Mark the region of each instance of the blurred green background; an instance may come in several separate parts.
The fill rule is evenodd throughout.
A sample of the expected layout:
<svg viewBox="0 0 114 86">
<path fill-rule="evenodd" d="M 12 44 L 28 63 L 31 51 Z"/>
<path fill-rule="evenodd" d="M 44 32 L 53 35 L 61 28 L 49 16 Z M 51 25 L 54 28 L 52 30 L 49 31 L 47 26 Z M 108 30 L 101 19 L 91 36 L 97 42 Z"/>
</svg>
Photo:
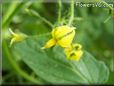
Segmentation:
<svg viewBox="0 0 114 86">
<path fill-rule="evenodd" d="M 111 12 L 109 8 L 91 7 L 76 7 L 75 5 L 75 18 L 72 25 L 76 27 L 76 36 L 74 40 L 78 41 L 77 42 L 82 44 L 84 49 L 88 51 L 99 60 L 104 61 L 110 70 L 110 76 L 108 81 L 107 84 L 114 84 L 114 59 L 113 57 L 114 47 L 113 24 L 114 23 L 113 18 L 111 18 L 106 22 L 104 23 L 105 20 L 110 16 L 111 16 Z M 45 18 L 53 24 L 54 26 L 61 25 L 61 23 L 59 22 L 57 22 L 58 10 L 58 2 L 45 2 L 39 1 L 31 2 L 27 1 L 29 2 L 18 3 L 18 4 L 15 2 L 3 3 L 2 6 L 2 12 L 3 18 L 7 18 L 6 14 L 10 13 L 13 9 L 16 9 L 12 15 L 10 16 L 9 23 L 5 25 L 4 26 L 2 30 L 5 34 L 6 34 L 4 38 L 4 35 L 2 40 L 7 40 L 7 44 L 9 44 L 10 40 L 8 37 L 8 28 L 12 28 L 13 31 L 20 31 L 30 36 L 44 34 L 50 32 L 52 29 L 52 27 L 43 21 L 42 18 Z M 25 83 L 29 82 L 15 72 L 11 65 L 11 64 L 7 58 L 6 59 L 8 52 L 4 49 L 6 48 L 2 47 L 3 50 L 2 55 L 3 55 L 2 62 L 3 62 L 2 67 L 2 79 L 3 83 Z M 69 16 L 69 8 L 70 4 L 68 3 L 62 3 L 62 18 L 61 22 L 64 24 L 67 24 Z M 19 66 L 21 67 L 21 69 L 25 71 L 29 74 L 33 74 L 34 77 L 35 75 L 31 69 L 22 61 L 21 60 L 19 56 L 18 58 L 14 58 Z M 27 8 L 35 10 L 40 16 L 39 18 L 33 15 L 26 11 Z M 8 50 L 13 52 L 10 53 L 11 54 L 14 56 L 15 56 L 15 52 L 11 48 Z M 14 5 L 14 4 L 17 6 L 13 6 L 11 7 L 12 3 Z M 11 8 L 9 11 L 10 6 Z"/>
</svg>

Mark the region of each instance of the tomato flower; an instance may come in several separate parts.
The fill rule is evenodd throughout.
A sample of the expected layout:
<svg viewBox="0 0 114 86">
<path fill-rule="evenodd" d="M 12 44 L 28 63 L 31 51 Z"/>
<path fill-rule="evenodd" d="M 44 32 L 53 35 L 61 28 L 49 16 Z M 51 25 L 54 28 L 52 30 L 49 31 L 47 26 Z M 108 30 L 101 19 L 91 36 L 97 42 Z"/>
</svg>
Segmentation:
<svg viewBox="0 0 114 86">
<path fill-rule="evenodd" d="M 9 30 L 12 35 L 12 38 L 10 44 L 11 47 L 14 42 L 18 42 L 23 40 L 28 36 L 22 33 L 14 33 L 10 28 Z"/>
<path fill-rule="evenodd" d="M 65 47 L 64 53 L 65 51 L 65 54 L 69 60 L 74 60 L 79 61 L 82 55 L 83 55 L 82 46 L 81 45 L 76 43 L 77 44 L 72 44 L 72 45 L 66 48 Z"/>
<path fill-rule="evenodd" d="M 51 33 L 52 37 L 53 38 L 49 40 L 44 46 L 43 48 L 42 46 L 42 49 L 49 48 L 57 44 L 62 47 L 64 48 L 70 46 L 72 42 L 75 35 L 75 28 L 74 27 L 70 27 L 65 25 L 64 26 L 60 26 L 53 29 Z"/>
</svg>

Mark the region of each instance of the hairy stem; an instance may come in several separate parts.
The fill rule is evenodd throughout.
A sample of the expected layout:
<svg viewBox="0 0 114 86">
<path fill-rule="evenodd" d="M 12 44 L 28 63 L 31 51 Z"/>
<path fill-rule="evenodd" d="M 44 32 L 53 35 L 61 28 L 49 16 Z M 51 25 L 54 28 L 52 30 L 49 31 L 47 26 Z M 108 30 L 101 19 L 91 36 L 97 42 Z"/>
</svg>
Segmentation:
<svg viewBox="0 0 114 86">
<path fill-rule="evenodd" d="M 71 2 L 70 9 L 71 7 L 70 12 L 70 16 L 68 25 L 70 26 L 72 23 L 74 19 L 74 0 L 71 0 Z"/>
<path fill-rule="evenodd" d="M 53 24 L 49 21 L 43 17 L 37 12 L 36 11 L 31 9 L 27 9 L 28 13 L 32 15 L 33 16 L 35 16 L 39 18 L 51 27 L 53 27 Z"/>
<path fill-rule="evenodd" d="M 59 7 L 58 14 L 58 22 L 62 21 L 61 20 L 61 14 L 62 4 L 61 0 L 59 0 L 58 3 Z"/>
</svg>

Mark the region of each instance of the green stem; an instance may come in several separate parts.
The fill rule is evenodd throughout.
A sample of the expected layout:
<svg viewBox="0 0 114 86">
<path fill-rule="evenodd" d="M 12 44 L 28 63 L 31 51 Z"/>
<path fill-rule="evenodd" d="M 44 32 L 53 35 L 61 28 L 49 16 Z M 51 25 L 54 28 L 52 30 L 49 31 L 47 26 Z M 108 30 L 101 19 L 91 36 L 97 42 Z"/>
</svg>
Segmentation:
<svg viewBox="0 0 114 86">
<path fill-rule="evenodd" d="M 70 5 L 71 9 L 70 12 L 71 10 L 70 15 L 71 13 L 68 25 L 70 26 L 72 23 L 74 19 L 74 0 L 71 0 L 71 7 Z"/>
<path fill-rule="evenodd" d="M 24 78 L 29 81 L 33 82 L 34 83 L 42 84 L 42 82 L 32 77 L 25 72 L 21 70 L 21 69 L 16 62 L 17 61 L 13 61 L 15 60 L 11 57 L 14 57 L 12 56 L 10 51 L 9 50 L 7 45 L 5 41 L 3 41 L 3 46 L 5 50 L 7 57 L 6 55 L 7 60 L 11 63 L 10 64 L 15 71 L 15 73 L 16 71 L 18 75 L 19 74 Z"/>
<path fill-rule="evenodd" d="M 28 13 L 33 14 L 31 15 L 35 16 L 39 18 L 46 23 L 51 27 L 53 27 L 53 24 L 49 21 L 43 17 L 37 12 L 36 11 L 31 9 L 27 9 Z"/>
<path fill-rule="evenodd" d="M 61 18 L 61 12 L 62 4 L 61 0 L 59 0 L 58 3 L 59 7 L 58 14 L 58 21 L 60 24 Z"/>
<path fill-rule="evenodd" d="M 9 49 L 5 40 L 2 41 L 2 42 L 4 50 L 4 51 L 6 54 L 5 58 L 8 60 L 11 66 L 15 71 L 16 72 L 18 72 L 16 73 L 22 76 L 22 77 L 29 81 L 34 82 L 32 83 L 37 83 L 41 84 L 43 83 L 38 80 L 32 77 L 25 72 L 21 70 L 21 69 L 16 62 L 17 61 L 13 61 L 15 60 L 11 57 L 13 57 L 10 51 L 9 50 Z M 24 3 L 12 3 L 8 9 L 3 17 L 2 25 L 2 29 L 6 28 L 10 22 L 17 11 L 21 8 Z M 4 37 L 4 32 L 3 35 Z"/>
</svg>

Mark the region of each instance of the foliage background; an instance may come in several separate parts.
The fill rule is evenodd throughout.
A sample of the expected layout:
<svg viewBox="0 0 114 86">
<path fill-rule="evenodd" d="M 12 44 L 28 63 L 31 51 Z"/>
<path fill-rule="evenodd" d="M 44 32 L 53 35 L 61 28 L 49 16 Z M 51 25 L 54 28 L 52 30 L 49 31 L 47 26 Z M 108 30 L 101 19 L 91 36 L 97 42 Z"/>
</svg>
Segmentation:
<svg viewBox="0 0 114 86">
<path fill-rule="evenodd" d="M 114 43 L 113 34 L 113 18 L 109 19 L 105 24 L 104 22 L 111 14 L 109 8 L 101 8 L 97 7 L 93 8 L 92 7 L 86 8 L 82 7 L 76 7 L 75 5 L 75 19 L 73 22 L 73 26 L 75 26 L 77 28 L 76 33 L 77 33 L 75 39 L 77 42 L 82 44 L 84 49 L 91 53 L 97 59 L 105 62 L 105 63 L 108 67 L 110 71 L 110 75 L 107 84 L 114 84 L 114 77 L 113 79 L 114 73 L 114 65 L 113 61 L 114 61 L 112 53 L 113 53 L 114 48 L 113 43 Z M 9 27 L 12 28 L 13 31 L 18 31 L 18 30 L 30 36 L 44 34 L 49 32 L 53 29 L 48 24 L 43 21 L 42 22 L 42 17 L 47 19 L 49 21 L 56 26 L 57 25 L 59 25 L 59 23 L 57 23 L 58 9 L 58 4 L 56 1 L 55 3 L 51 2 L 42 3 L 42 0 L 41 2 L 37 1 L 30 3 L 29 1 L 21 3 L 21 5 L 18 4 L 12 1 L 13 2 L 7 3 L 3 3 L 2 6 L 2 17 L 8 17 L 5 14 L 12 12 L 12 10 L 14 13 L 10 16 L 9 21 L 10 22 L 3 26 L 2 33 L 7 33 L 6 37 L 2 36 L 2 40 L 7 40 L 7 45 L 9 44 L 10 40 L 8 37 L 8 29 Z M 3 49 L 2 56 L 3 54 L 2 63 L 2 76 L 3 74 L 2 80 L 3 82 L 1 83 L 32 83 L 28 80 L 27 80 L 18 74 L 18 72 L 15 72 L 15 71 L 11 65 L 11 60 L 10 62 L 7 58 L 8 55 L 15 57 L 13 59 L 15 60 L 17 65 L 19 66 L 21 71 L 25 71 L 30 75 L 33 77 L 36 77 L 35 73 L 27 66 L 15 52 L 13 48 L 9 48 L 9 49 L 7 52 L 4 46 L 1 48 Z M 70 15 L 69 12 L 69 8 L 70 4 L 68 3 L 62 3 L 62 13 L 63 23 L 66 24 Z M 33 15 L 30 15 L 27 11 L 26 13 L 26 8 L 32 9 L 39 13 L 41 15 L 39 18 Z M 8 10 L 11 5 L 12 5 L 13 3 L 13 5 L 9 11 Z M 15 10 L 13 11 L 14 8 Z M 5 26 L 5 30 L 4 28 Z"/>
</svg>

